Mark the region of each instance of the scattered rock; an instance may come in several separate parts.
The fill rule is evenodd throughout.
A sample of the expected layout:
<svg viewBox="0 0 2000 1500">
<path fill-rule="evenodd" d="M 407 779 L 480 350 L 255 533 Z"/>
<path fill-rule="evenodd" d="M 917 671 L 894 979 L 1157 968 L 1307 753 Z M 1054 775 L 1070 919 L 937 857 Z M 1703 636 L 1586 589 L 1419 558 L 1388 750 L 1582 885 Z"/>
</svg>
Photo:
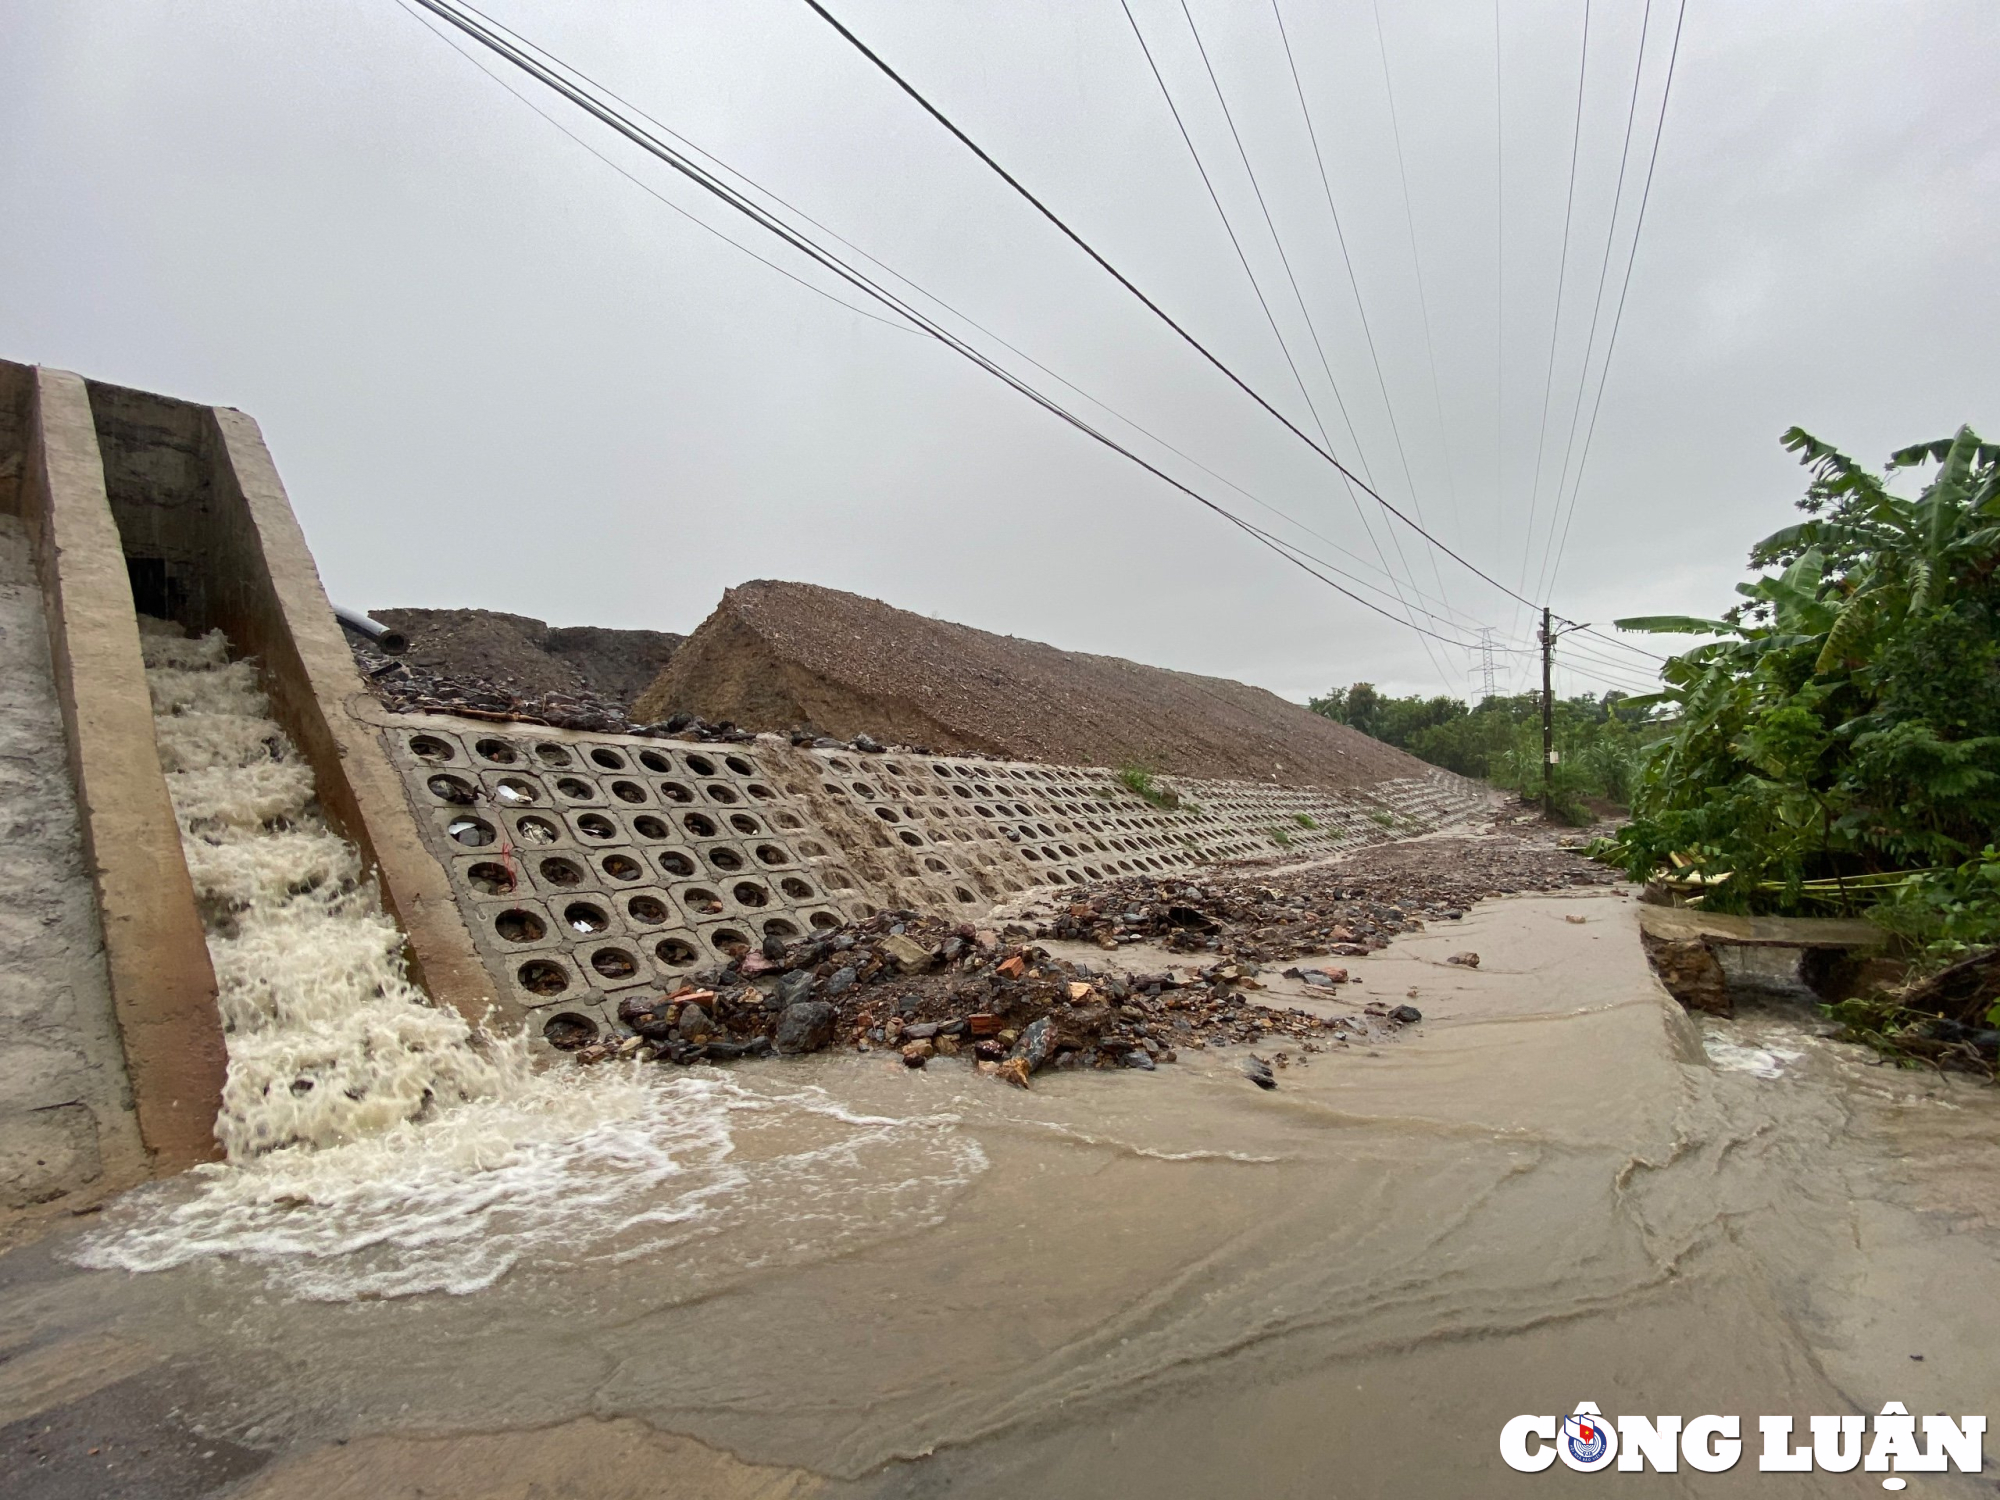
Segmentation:
<svg viewBox="0 0 2000 1500">
<path fill-rule="evenodd" d="M 1243 1064 L 1243 1074 L 1261 1089 L 1272 1090 L 1277 1087 L 1276 1081 L 1271 1064 L 1263 1058 L 1253 1055 Z"/>
<path fill-rule="evenodd" d="M 823 1050 L 832 1041 L 837 1014 L 834 1006 L 828 1002 L 808 1000 L 788 1006 L 778 1018 L 775 1037 L 776 1049 L 783 1054 L 799 1054 Z"/>
<path fill-rule="evenodd" d="M 1024 1031 L 1015 1045 L 1014 1055 L 1026 1061 L 1030 1072 L 1039 1071 L 1054 1055 L 1057 1039 L 1056 1027 L 1051 1017 L 1045 1016 L 1030 1024 Z"/>
<path fill-rule="evenodd" d="M 1481 963 L 1479 953 L 1467 951 L 1452 955 L 1444 961 L 1448 964 L 1473 969 L 1477 969 Z"/>
<path fill-rule="evenodd" d="M 588 1016 L 573 1012 L 562 1012 L 551 1017 L 543 1026 L 543 1036 L 553 1048 L 564 1051 L 579 1052 L 595 1042 L 599 1034 L 598 1024 Z"/>
<path fill-rule="evenodd" d="M 930 951 L 906 936 L 892 935 L 883 939 L 880 944 L 881 950 L 904 970 L 913 974 L 922 972 L 930 968 L 934 961 Z"/>
</svg>

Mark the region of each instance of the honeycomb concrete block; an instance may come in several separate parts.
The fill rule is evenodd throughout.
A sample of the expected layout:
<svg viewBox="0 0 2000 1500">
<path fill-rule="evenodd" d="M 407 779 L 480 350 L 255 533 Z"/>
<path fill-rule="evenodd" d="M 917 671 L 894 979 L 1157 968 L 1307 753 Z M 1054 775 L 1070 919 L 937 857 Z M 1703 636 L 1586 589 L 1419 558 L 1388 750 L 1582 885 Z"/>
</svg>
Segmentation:
<svg viewBox="0 0 2000 1500">
<path fill-rule="evenodd" d="M 915 907 L 980 916 L 996 903 L 1027 892 L 1137 874 L 1193 873 L 1227 861 L 1312 858 L 1434 827 L 1485 806 L 1485 790 L 1446 773 L 1344 794 L 1245 783 L 1168 780 L 1179 806 L 1155 806 L 1104 769 L 1029 765 L 974 758 L 799 750 L 772 735 L 740 748 L 378 712 L 373 719 L 498 987 L 534 1017 L 577 1011 L 633 987 L 662 986 L 777 937 L 786 941 L 888 908 Z M 517 917 L 500 926 L 507 911 L 533 915 L 537 931 Z"/>
</svg>

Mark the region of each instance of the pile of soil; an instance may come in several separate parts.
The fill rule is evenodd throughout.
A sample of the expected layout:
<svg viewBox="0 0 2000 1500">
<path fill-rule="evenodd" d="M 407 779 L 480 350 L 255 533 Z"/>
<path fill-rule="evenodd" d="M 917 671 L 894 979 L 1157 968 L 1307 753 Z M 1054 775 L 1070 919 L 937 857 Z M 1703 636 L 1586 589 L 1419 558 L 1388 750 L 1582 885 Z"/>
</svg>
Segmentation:
<svg viewBox="0 0 2000 1500">
<path fill-rule="evenodd" d="M 374 611 L 373 617 L 407 636 L 410 646 L 402 659 L 407 666 L 436 679 L 526 699 L 557 695 L 600 702 L 624 711 L 667 665 L 687 637 L 661 631 L 588 627 L 553 627 L 535 618 L 486 610 L 397 608 Z"/>
<path fill-rule="evenodd" d="M 861 733 L 945 752 L 1078 765 L 1140 765 L 1173 774 L 1349 789 L 1428 773 L 1432 768 L 1396 749 L 1246 684 L 1072 652 L 923 617 L 870 599 L 812 585 L 760 580 L 732 589 L 633 706 L 635 717 L 655 720 L 682 711 L 756 730 L 784 731 L 802 725 L 844 740 Z"/>
</svg>

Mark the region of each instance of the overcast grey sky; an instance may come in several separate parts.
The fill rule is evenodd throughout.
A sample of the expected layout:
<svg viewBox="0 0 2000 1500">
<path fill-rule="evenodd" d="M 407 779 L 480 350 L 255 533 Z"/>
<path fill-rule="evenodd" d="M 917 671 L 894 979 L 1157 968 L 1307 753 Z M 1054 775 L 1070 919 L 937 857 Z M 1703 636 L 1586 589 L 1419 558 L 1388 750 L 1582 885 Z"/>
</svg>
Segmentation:
<svg viewBox="0 0 2000 1500">
<path fill-rule="evenodd" d="M 728 585 L 759 576 L 813 581 L 1000 632 L 1257 682 L 1294 698 L 1364 677 L 1398 690 L 1467 690 L 1470 660 L 1346 600 L 927 339 L 868 320 L 783 278 L 664 207 L 493 82 L 390 0 L 10 0 L 0 11 L 0 355 L 247 410 L 261 421 L 334 597 L 359 605 L 485 606 L 570 622 L 692 630 Z M 1999 432 L 2000 12 L 1989 0 L 1689 0 L 1664 139 L 1612 370 L 1552 599 L 1572 619 L 1723 607 L 1750 542 L 1784 522 L 1801 475 L 1775 438 L 1794 421 L 1871 460 L 1964 423 Z M 1269 0 L 1188 0 L 1354 426 L 1344 426 L 1177 0 L 1131 0 L 1338 452 L 1480 567 L 1532 596 L 1575 405 L 1646 0 L 1594 0 L 1564 300 L 1532 535 L 1528 527 L 1556 299 L 1585 0 L 1499 0 L 1474 0 L 1382 1 L 1339 0 L 1280 0 L 1383 377 L 1379 388 Z M 490 12 L 1290 519 L 1281 521 L 1057 386 L 1063 398 L 1232 508 L 1386 589 L 1375 546 L 1403 573 L 1379 511 L 1363 519 L 1328 469 L 1139 308 L 795 0 L 492 0 Z M 831 8 L 1301 426 L 1313 421 L 1116 0 L 828 0 Z M 1454 636 L 1481 622 L 1526 645 L 1526 613 L 1405 531 L 1401 554 Z M 1657 0 L 1597 345 L 1601 359 L 1624 267 L 1678 0 Z M 563 122 L 688 211 L 825 286 L 830 279 L 573 112 Z M 1587 691 L 1607 679 L 1584 663 L 1558 685 Z"/>
</svg>

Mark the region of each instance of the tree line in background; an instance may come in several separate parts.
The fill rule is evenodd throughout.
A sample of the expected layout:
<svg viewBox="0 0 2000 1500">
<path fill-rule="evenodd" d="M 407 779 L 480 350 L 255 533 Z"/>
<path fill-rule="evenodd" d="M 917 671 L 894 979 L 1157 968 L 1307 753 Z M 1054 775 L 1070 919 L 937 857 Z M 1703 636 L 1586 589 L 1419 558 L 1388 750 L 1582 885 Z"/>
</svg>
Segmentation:
<svg viewBox="0 0 2000 1500">
<path fill-rule="evenodd" d="M 1392 697 L 1381 695 L 1371 683 L 1358 683 L 1309 701 L 1310 710 L 1461 775 L 1484 779 L 1527 798 L 1540 798 L 1543 787 L 1540 695 L 1491 696 L 1474 705 L 1452 697 Z M 1630 803 L 1637 785 L 1645 746 L 1661 732 L 1651 725 L 1646 708 L 1630 708 L 1628 696 L 1613 691 L 1600 698 L 1581 696 L 1557 700 L 1553 706 L 1553 738 L 1558 757 L 1550 781 L 1556 815 L 1572 823 L 1587 824 L 1610 803 L 1621 809 Z"/>
</svg>

